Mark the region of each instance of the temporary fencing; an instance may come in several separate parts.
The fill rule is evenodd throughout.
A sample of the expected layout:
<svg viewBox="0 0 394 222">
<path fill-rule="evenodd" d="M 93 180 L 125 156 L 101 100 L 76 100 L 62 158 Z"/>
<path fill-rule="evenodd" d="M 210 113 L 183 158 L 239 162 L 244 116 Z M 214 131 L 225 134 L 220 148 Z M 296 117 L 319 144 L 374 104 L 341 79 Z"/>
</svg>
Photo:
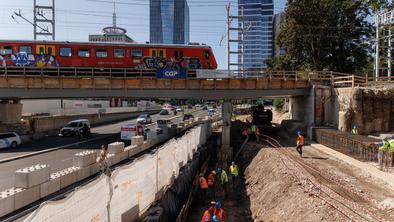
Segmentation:
<svg viewBox="0 0 394 222">
<path fill-rule="evenodd" d="M 110 198 L 110 179 L 103 175 L 100 178 L 87 185 L 77 190 L 65 199 L 57 201 L 45 202 L 34 212 L 27 217 L 25 221 L 35 222 L 54 221 L 108 221 L 108 211 L 107 209 Z"/>
<path fill-rule="evenodd" d="M 47 202 L 41 205 L 39 209 L 32 213 L 25 221 L 98 221 L 136 221 L 142 214 L 148 210 L 152 203 L 162 198 L 164 194 L 169 194 L 165 192 L 174 182 L 176 177 L 187 173 L 192 174 L 193 168 L 180 174 L 180 169 L 186 165 L 193 157 L 199 145 L 204 144 L 210 133 L 210 126 L 208 122 L 192 129 L 180 138 L 171 140 L 153 153 L 144 155 L 135 160 L 130 164 L 120 167 L 113 172 L 111 178 L 103 176 L 99 179 L 82 188 L 77 190 L 66 198 L 60 201 L 51 202 Z M 194 159 L 194 165 L 199 164 L 199 159 Z M 179 193 L 184 193 L 186 189 L 180 189 Z M 182 187 L 182 185 L 176 187 Z"/>
</svg>

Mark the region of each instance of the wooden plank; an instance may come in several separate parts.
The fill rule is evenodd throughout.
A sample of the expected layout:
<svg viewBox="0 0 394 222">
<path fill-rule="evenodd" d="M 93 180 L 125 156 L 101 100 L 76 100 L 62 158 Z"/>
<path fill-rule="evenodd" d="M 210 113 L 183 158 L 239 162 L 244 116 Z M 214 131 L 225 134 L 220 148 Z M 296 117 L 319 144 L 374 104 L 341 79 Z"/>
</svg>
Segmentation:
<svg viewBox="0 0 394 222">
<path fill-rule="evenodd" d="M 242 84 L 241 80 L 237 79 L 230 79 L 229 82 L 229 89 L 240 89 L 242 88 Z"/>
<path fill-rule="evenodd" d="M 111 80 L 107 78 L 94 78 L 94 88 L 104 89 L 111 88 Z"/>
<path fill-rule="evenodd" d="M 186 84 L 186 80 L 184 79 L 174 79 L 173 81 L 172 79 L 172 84 L 174 89 L 185 89 L 187 85 Z"/>
<path fill-rule="evenodd" d="M 158 89 L 170 89 L 172 88 L 172 84 L 170 79 L 159 79 L 156 81 L 156 85 Z"/>
<path fill-rule="evenodd" d="M 216 89 L 228 89 L 229 87 L 229 83 L 228 79 L 224 79 L 220 80 L 217 80 L 216 83 Z"/>
<path fill-rule="evenodd" d="M 91 78 L 83 78 L 79 80 L 79 84 L 80 88 L 86 89 L 90 89 L 94 88 L 94 80 Z"/>
<path fill-rule="evenodd" d="M 202 80 L 201 81 L 201 89 L 215 89 L 215 81 L 213 80 L 208 80 L 204 79 Z"/>
<path fill-rule="evenodd" d="M 43 87 L 46 88 L 60 88 L 60 82 L 58 78 L 44 78 L 43 81 Z"/>
<path fill-rule="evenodd" d="M 256 81 L 256 89 L 268 89 L 269 85 L 269 80 L 267 79 L 259 79 L 257 80 Z"/>
<path fill-rule="evenodd" d="M 199 89 L 200 87 L 200 80 L 196 79 L 187 79 L 186 82 L 187 80 L 186 84 L 187 82 L 187 88 L 190 89 Z"/>
<path fill-rule="evenodd" d="M 123 89 L 125 86 L 125 81 L 122 79 L 112 79 L 112 88 L 115 89 Z"/>
<path fill-rule="evenodd" d="M 256 80 L 246 80 L 244 81 L 245 89 L 256 89 Z"/>
<path fill-rule="evenodd" d="M 141 83 L 140 87 L 144 89 L 153 89 L 157 88 L 156 81 L 155 79 L 141 79 Z"/>
<path fill-rule="evenodd" d="M 126 87 L 131 89 L 135 89 L 140 88 L 141 83 L 141 79 L 126 79 Z"/>
</svg>

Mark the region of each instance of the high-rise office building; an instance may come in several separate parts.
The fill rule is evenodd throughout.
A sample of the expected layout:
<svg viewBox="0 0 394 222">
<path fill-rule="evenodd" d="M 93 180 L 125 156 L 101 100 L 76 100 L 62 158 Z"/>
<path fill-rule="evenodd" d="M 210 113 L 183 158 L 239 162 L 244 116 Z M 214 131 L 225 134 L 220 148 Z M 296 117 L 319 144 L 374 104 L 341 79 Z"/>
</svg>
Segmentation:
<svg viewBox="0 0 394 222">
<path fill-rule="evenodd" d="M 238 0 L 238 15 L 244 18 L 239 20 L 239 27 L 243 29 L 239 31 L 238 36 L 239 39 L 244 41 L 238 44 L 239 51 L 244 51 L 238 55 L 238 63 L 241 64 L 243 59 L 243 65 L 245 69 L 255 69 L 266 68 L 266 65 L 264 61 L 272 57 L 273 53 L 273 17 L 274 7 L 273 0 Z M 241 49 L 243 45 L 244 49 Z"/>
<path fill-rule="evenodd" d="M 188 4 L 186 0 L 150 0 L 150 42 L 153 43 L 178 44 L 187 44 L 189 41 L 190 30 L 189 29 L 189 9 Z"/>
</svg>

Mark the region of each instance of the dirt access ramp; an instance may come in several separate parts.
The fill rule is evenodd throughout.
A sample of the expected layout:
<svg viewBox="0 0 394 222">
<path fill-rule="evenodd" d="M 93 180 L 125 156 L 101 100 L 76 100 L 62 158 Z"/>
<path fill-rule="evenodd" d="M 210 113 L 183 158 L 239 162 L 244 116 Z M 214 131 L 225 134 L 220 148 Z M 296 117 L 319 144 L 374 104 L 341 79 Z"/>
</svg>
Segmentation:
<svg viewBox="0 0 394 222">
<path fill-rule="evenodd" d="M 254 221 L 381 221 L 394 221 L 394 211 L 388 206 L 394 196 L 392 191 L 385 189 L 380 184 L 374 183 L 358 172 L 353 171 L 351 167 L 340 162 L 318 151 L 310 149 L 305 152 L 306 158 L 299 158 L 293 148 L 269 148 L 260 144 L 248 143 L 240 158 L 240 164 L 243 165 L 246 191 L 250 204 L 250 210 Z M 312 181 L 319 186 L 325 186 L 325 188 L 318 189 L 310 182 Z M 324 172 L 325 177 L 321 176 L 313 168 Z M 304 167 L 300 164 L 307 164 L 314 168 Z M 329 192 L 333 199 L 323 193 Z M 334 178 L 335 182 L 326 178 Z M 299 162 L 293 161 L 296 157 Z M 278 149 L 284 150 L 279 153 Z M 359 212 L 368 211 L 365 213 Z M 328 191 L 326 189 L 333 189 Z"/>
</svg>

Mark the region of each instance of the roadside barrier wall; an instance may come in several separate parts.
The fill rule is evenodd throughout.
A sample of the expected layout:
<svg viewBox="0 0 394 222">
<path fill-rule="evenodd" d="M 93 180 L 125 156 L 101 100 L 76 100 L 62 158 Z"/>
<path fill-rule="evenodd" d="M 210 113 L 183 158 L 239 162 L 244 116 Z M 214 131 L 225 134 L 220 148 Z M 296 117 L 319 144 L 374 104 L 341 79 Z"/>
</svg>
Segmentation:
<svg viewBox="0 0 394 222">
<path fill-rule="evenodd" d="M 35 133 L 40 133 L 49 131 L 53 130 L 57 130 L 61 128 L 66 124 L 71 121 L 79 119 L 88 119 L 92 125 L 95 125 L 109 123 L 116 121 L 124 120 L 133 118 L 137 117 L 142 113 L 147 113 L 152 114 L 156 113 L 161 110 L 156 108 L 155 109 L 141 110 L 132 112 L 114 113 L 93 114 L 75 115 L 61 116 L 39 117 L 34 117 L 31 119 L 32 123 L 32 128 Z"/>
<path fill-rule="evenodd" d="M 194 155 L 197 151 L 198 146 L 205 143 L 211 132 L 211 121 L 205 121 L 204 124 L 194 127 L 180 138 L 171 140 L 152 153 L 146 154 L 138 158 L 131 163 L 118 168 L 112 173 L 111 177 L 103 176 L 88 185 L 78 189 L 64 199 L 59 201 L 47 202 L 43 203 L 39 208 L 27 217 L 24 221 L 38 221 L 42 222 L 49 221 L 135 221 L 151 207 L 152 203 L 161 199 L 166 192 L 168 188 L 172 186 L 177 177 L 183 178 L 183 175 L 194 173 L 186 171 L 180 173 L 180 169 L 193 159 L 194 165 L 201 161 Z M 188 187 L 183 187 L 184 181 L 177 185 L 179 193 L 185 193 Z"/>
</svg>

